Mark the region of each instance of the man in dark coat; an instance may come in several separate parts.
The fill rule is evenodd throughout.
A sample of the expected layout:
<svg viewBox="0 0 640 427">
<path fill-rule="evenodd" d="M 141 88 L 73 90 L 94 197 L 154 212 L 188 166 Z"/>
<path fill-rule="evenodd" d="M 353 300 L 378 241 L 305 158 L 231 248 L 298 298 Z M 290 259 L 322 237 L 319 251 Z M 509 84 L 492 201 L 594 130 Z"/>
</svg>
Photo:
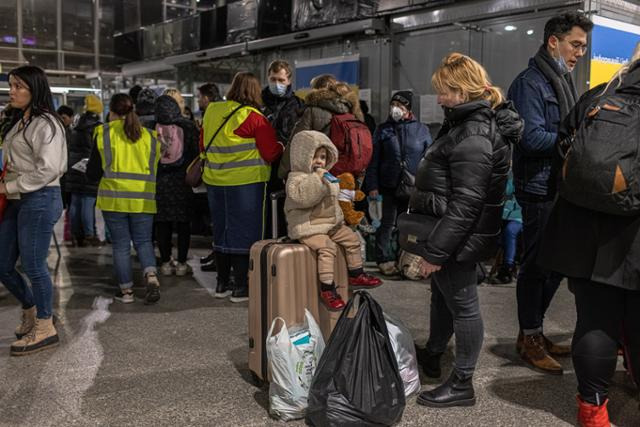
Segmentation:
<svg viewBox="0 0 640 427">
<path fill-rule="evenodd" d="M 293 93 L 291 82 L 292 70 L 290 64 L 283 60 L 275 60 L 268 66 L 268 86 L 263 89 L 262 96 L 264 107 L 263 112 L 276 131 L 278 140 L 286 146 L 289 141 L 295 125 L 304 107 L 303 101 Z M 284 182 L 277 175 L 280 159 L 272 165 L 272 172 L 267 191 L 271 193 L 284 189 Z M 284 198 L 278 203 L 278 235 L 286 235 L 286 222 L 284 216 Z M 271 224 L 271 212 L 269 208 L 267 225 Z M 272 231 L 270 225 L 267 234 L 271 235 Z M 279 236 L 271 236 L 274 238 Z"/>
<path fill-rule="evenodd" d="M 97 246 L 101 244 L 95 229 L 95 207 L 99 181 L 89 179 L 85 174 L 87 163 L 95 144 L 93 133 L 96 127 L 102 124 L 101 117 L 103 110 L 102 100 L 95 95 L 87 95 L 85 99 L 85 112 L 80 117 L 77 124 L 70 135 L 68 149 L 68 171 L 65 177 L 65 189 L 71 194 L 70 209 L 70 216 L 74 245 L 83 246 L 87 244 Z"/>
<path fill-rule="evenodd" d="M 578 97 L 570 74 L 578 61 L 586 52 L 588 33 L 594 26 L 585 15 L 577 12 L 569 12 L 550 19 L 545 25 L 544 44 L 530 61 L 528 68 L 518 75 L 510 87 L 508 95 L 525 122 L 524 134 L 521 142 L 514 147 L 513 170 L 516 199 L 522 208 L 524 253 L 517 283 L 518 314 L 520 331 L 516 347 L 519 354 L 528 365 L 547 373 L 562 374 L 562 366 L 551 356 L 568 356 L 571 348 L 554 344 L 543 335 L 543 321 L 545 313 L 562 279 L 560 275 L 540 268 L 536 262 L 541 234 L 549 216 L 555 195 L 555 186 L 551 177 L 551 166 L 557 138 L 558 124 L 575 104 Z"/>
</svg>

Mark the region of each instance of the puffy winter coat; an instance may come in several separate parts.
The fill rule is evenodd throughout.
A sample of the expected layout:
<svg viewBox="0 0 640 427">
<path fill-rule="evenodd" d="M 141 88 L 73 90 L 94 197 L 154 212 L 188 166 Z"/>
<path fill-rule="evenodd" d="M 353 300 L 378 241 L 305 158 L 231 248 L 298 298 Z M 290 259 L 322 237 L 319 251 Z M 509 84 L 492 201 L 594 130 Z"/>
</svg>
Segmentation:
<svg viewBox="0 0 640 427">
<path fill-rule="evenodd" d="M 86 112 L 80 117 L 76 127 L 72 130 L 69 138 L 68 151 L 68 171 L 65 177 L 65 191 L 73 193 L 82 193 L 86 194 L 97 195 L 99 181 L 89 179 L 84 172 L 72 168 L 83 159 L 89 159 L 95 143 L 93 136 L 94 129 L 102 123 L 98 115 L 91 112 Z"/>
<path fill-rule="evenodd" d="M 445 109 L 445 123 L 438 137 L 428 150 L 418 169 L 416 176 L 416 191 L 410 199 L 410 210 L 439 218 L 428 239 L 426 260 L 433 264 L 442 265 L 452 258 L 459 262 L 475 262 L 485 259 L 495 252 L 501 228 L 503 204 L 511 154 L 511 144 L 519 140 L 524 124 L 510 103 L 504 104 L 494 111 L 487 101 L 474 101 Z"/>
<path fill-rule="evenodd" d="M 343 213 L 338 201 L 338 196 L 340 192 L 339 183 L 330 183 L 316 174 L 312 168 L 312 163 L 316 150 L 321 147 L 325 147 L 327 151 L 327 161 L 326 170 L 331 169 L 336 163 L 338 156 L 337 150 L 327 136 L 317 131 L 304 131 L 294 136 L 289 146 L 291 153 L 291 169 L 286 186 L 285 212 L 288 224 L 288 236 L 293 239 L 298 239 L 318 234 L 326 234 L 344 221 Z"/>
<path fill-rule="evenodd" d="M 402 168 L 401 163 L 406 159 L 408 171 L 415 175 L 418 164 L 432 141 L 429 131 L 423 124 L 413 118 L 399 122 L 389 119 L 378 127 L 374 135 L 373 144 L 373 155 L 366 174 L 365 187 L 368 191 L 377 190 L 381 188 L 396 189 L 400 180 Z"/>
<path fill-rule="evenodd" d="M 321 89 L 323 90 L 313 90 L 306 96 L 305 101 L 306 107 L 292 132 L 291 137 L 304 130 L 313 130 L 321 132 L 329 137 L 331 120 L 334 114 L 338 114 L 353 113 L 360 120 L 364 120 L 359 105 L 359 101 L 353 92 L 349 94 L 346 98 L 341 96 L 333 90 Z M 278 171 L 278 177 L 285 180 L 290 170 L 289 151 L 287 148 L 284 153 Z M 357 108 L 353 106 L 357 103 Z"/>
</svg>

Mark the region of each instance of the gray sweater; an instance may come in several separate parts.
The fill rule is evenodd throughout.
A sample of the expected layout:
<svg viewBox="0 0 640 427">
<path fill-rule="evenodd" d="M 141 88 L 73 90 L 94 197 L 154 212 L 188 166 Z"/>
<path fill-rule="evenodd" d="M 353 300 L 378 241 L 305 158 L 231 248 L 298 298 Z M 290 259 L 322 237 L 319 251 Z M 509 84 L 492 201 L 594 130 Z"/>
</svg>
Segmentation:
<svg viewBox="0 0 640 427">
<path fill-rule="evenodd" d="M 11 129 L 4 140 L 3 147 L 4 157 L 7 163 L 7 173 L 5 177 L 5 183 L 9 196 L 33 192 L 48 186 L 60 186 L 60 177 L 67 171 L 67 152 L 65 130 L 53 116 L 49 115 L 49 120 L 43 117 L 35 117 L 24 133 L 20 121 Z"/>
</svg>

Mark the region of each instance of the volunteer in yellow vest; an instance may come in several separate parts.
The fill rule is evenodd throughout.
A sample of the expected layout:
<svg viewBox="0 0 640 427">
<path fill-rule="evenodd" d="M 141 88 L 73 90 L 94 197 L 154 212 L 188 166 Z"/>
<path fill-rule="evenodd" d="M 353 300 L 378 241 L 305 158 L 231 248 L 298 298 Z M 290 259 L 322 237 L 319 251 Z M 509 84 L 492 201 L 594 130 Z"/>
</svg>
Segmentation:
<svg viewBox="0 0 640 427">
<path fill-rule="evenodd" d="M 252 73 L 242 72 L 236 75 L 226 96 L 227 101 L 210 103 L 205 113 L 203 123 L 203 148 L 207 152 L 200 154 L 207 158 L 203 178 L 207 188 L 213 226 L 214 248 L 216 258 L 218 282 L 215 295 L 220 299 L 231 295 L 231 302 L 240 302 L 248 300 L 248 281 L 249 251 L 252 244 L 264 238 L 265 226 L 266 184 L 270 177 L 271 169 L 270 163 L 278 159 L 282 154 L 283 146 L 277 139 L 275 131 L 261 111 L 261 85 Z M 235 284 L 230 282 L 232 268 Z"/>
<path fill-rule="evenodd" d="M 156 176 L 160 155 L 160 144 L 154 132 L 142 127 L 135 112 L 132 99 L 127 94 L 115 94 L 111 100 L 110 106 L 109 122 L 97 128 L 94 135 L 96 144 L 87 168 L 89 179 L 100 180 L 98 191 L 97 207 L 103 211 L 103 216 L 112 238 L 114 266 L 120 290 L 114 298 L 123 303 L 134 303 L 131 257 L 131 242 L 132 240 L 143 269 L 146 285 L 145 305 L 156 303 L 160 297 L 152 237 L 153 218 L 156 211 L 155 193 L 156 189 Z"/>
</svg>

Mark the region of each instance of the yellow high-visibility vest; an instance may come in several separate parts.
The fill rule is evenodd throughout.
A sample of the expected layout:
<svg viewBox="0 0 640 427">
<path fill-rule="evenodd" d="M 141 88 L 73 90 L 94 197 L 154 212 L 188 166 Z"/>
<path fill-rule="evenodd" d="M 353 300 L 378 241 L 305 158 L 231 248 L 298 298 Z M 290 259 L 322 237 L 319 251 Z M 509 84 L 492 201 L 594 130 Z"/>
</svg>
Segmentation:
<svg viewBox="0 0 640 427">
<path fill-rule="evenodd" d="M 124 133 L 124 120 L 116 120 L 97 127 L 94 134 L 97 141 L 97 147 L 100 153 L 104 172 L 98 188 L 97 207 L 104 211 L 128 213 L 144 213 L 153 214 L 157 212 L 155 199 L 157 170 L 161 155 L 161 145 L 157 138 L 156 132 L 143 128 L 140 139 L 134 142 L 129 140 Z"/>
<path fill-rule="evenodd" d="M 207 185 L 224 186 L 232 186 L 243 185 L 268 181 L 270 177 L 271 167 L 260 155 L 254 138 L 241 138 L 234 133 L 245 121 L 252 112 L 262 115 L 261 111 L 249 106 L 244 106 L 234 113 L 224 125 L 207 151 L 202 155 L 206 160 L 203 176 L 203 180 Z M 215 133 L 225 120 L 240 104 L 234 101 L 213 102 L 207 107 L 203 121 L 204 136 L 203 141 L 205 148 Z"/>
</svg>

